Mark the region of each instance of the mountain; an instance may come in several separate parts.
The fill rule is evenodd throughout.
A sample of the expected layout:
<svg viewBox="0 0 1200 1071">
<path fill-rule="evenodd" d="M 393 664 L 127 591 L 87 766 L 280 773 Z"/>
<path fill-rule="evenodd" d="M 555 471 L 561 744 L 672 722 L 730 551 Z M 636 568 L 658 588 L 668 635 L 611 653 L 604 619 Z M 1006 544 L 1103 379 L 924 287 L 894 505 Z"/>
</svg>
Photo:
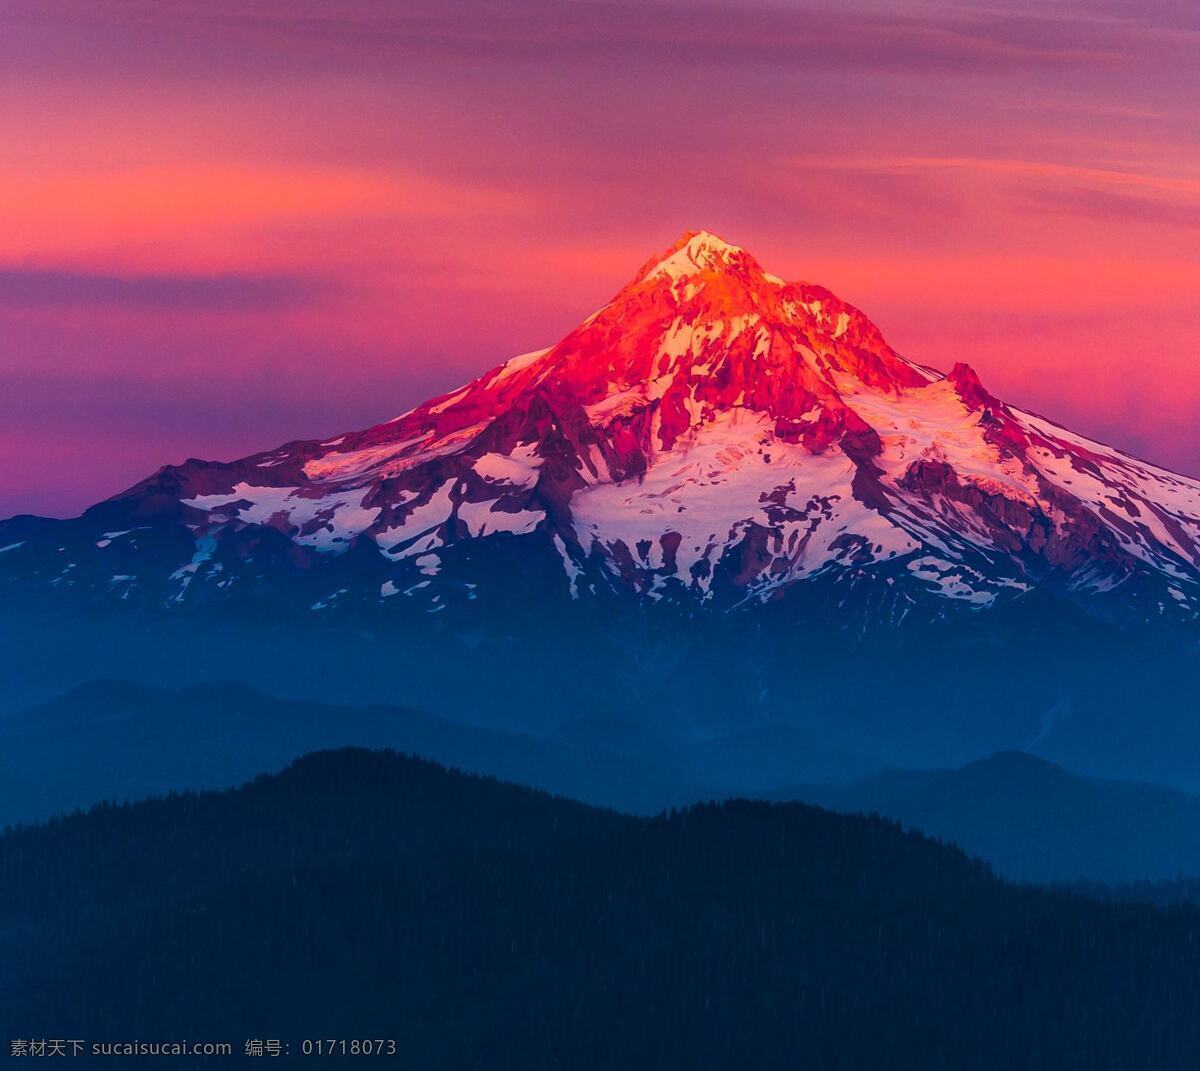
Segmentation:
<svg viewBox="0 0 1200 1071">
<path fill-rule="evenodd" d="M 0 716 L 0 826 L 43 819 L 104 801 L 136 800 L 172 791 L 228 788 L 264 772 L 275 771 L 309 751 L 350 746 L 388 748 L 625 812 L 647 814 L 717 796 L 763 792 L 803 778 L 848 778 L 882 768 L 879 760 L 838 752 L 792 726 L 774 725 L 701 740 L 687 734 L 661 735 L 634 720 L 587 718 L 567 720 L 543 736 L 463 724 L 408 708 L 382 705 L 356 706 L 268 696 L 242 684 L 221 681 L 170 689 L 121 680 L 97 680 L 81 685 L 45 703 Z"/>
<path fill-rule="evenodd" d="M 278 1038 L 294 1056 L 309 1037 L 393 1039 L 403 1063 L 424 1068 L 797 1068 L 1192 1068 L 1200 1043 L 1200 912 L 1189 906 L 1162 909 L 1009 886 L 967 856 L 879 819 L 835 815 L 802 805 L 736 801 L 645 819 L 622 816 L 390 754 L 341 751 L 311 756 L 237 790 L 112 807 L 0 836 L 0 1023 L 10 1038 L 58 1036 L 70 1017 L 68 1037 L 156 1040 Z"/>
<path fill-rule="evenodd" d="M 852 624 L 921 621 L 1027 599 L 1035 589 L 1117 621 L 1195 621 L 1200 597 L 1200 482 L 1135 459 L 998 400 L 965 363 L 944 374 L 898 355 L 863 314 L 817 284 L 787 282 L 766 272 L 749 253 L 701 230 L 652 258 L 614 298 L 553 346 L 511 359 L 464 386 L 381 425 L 316 441 L 295 442 L 227 464 L 192 460 L 165 468 L 71 521 L 17 517 L 0 525 L 0 592 L 37 597 L 54 594 L 171 608 L 277 602 L 292 614 L 365 614 L 373 619 L 448 612 L 469 618 L 535 592 L 538 602 L 620 600 L 727 609 L 784 600 L 808 585 Z"/>
<path fill-rule="evenodd" d="M 1009 878 L 1042 882 L 1132 883 L 1200 873 L 1200 797 L 1158 785 L 1084 778 L 1028 754 L 1006 752 L 951 770 L 884 770 L 880 759 L 842 752 L 798 727 L 777 722 L 715 738 L 659 733 L 630 718 L 568 720 L 544 736 L 465 725 L 403 707 L 339 705 L 266 696 L 238 683 L 220 682 L 167 690 L 124 681 L 93 681 L 49 702 L 0 718 L 0 826 L 39 820 L 106 801 L 134 801 L 174 791 L 230 788 L 262 773 L 276 771 L 310 751 L 350 746 L 386 748 L 627 813 L 647 815 L 708 799 L 748 795 L 778 801 L 798 800 L 843 813 L 875 813 L 960 846 Z"/>
<path fill-rule="evenodd" d="M 17 516 L 0 526 L 0 714 L 41 702 L 92 678 L 122 678 L 167 687 L 231 678 L 271 693 L 334 704 L 420 707 L 464 724 L 544 736 L 624 721 L 678 743 L 714 790 L 839 780 L 883 767 L 953 767 L 1002 750 L 1028 750 L 1082 773 L 1200 787 L 1200 723 L 1184 715 L 1200 695 L 1196 608 L 1200 483 L 1138 461 L 1000 401 L 963 365 L 945 375 L 896 354 L 864 315 L 820 287 L 770 276 L 747 252 L 700 231 L 650 260 L 612 300 L 554 346 L 507 361 L 463 387 L 369 430 L 287 445 L 237 461 L 175 464 L 69 521 Z M 775 749 L 778 779 L 746 781 L 746 754 L 762 770 Z"/>
<path fill-rule="evenodd" d="M 1079 777 L 1032 755 L 1004 752 L 956 770 L 888 771 L 845 786 L 795 786 L 768 793 L 768 799 L 796 799 L 846 813 L 878 814 L 963 847 L 1012 879 L 1043 882 L 1091 881 L 1108 883 L 1168 880 L 1182 874 L 1200 874 L 1200 797 L 1157 785 Z"/>
<path fill-rule="evenodd" d="M 646 814 L 706 797 L 710 792 L 689 782 L 680 762 L 665 750 L 658 756 L 641 747 L 618 754 L 602 747 L 462 725 L 411 709 L 382 706 L 357 707 L 268 697 L 242 685 L 226 682 L 166 690 L 124 681 L 94 681 L 36 707 L 0 717 L 0 826 L 39 819 L 109 800 L 135 800 L 172 791 L 226 788 L 281 767 L 310 751 L 344 746 L 385 747 L 626 811 Z M 769 782 L 761 776 L 749 782 L 749 787 L 765 787 Z"/>
</svg>

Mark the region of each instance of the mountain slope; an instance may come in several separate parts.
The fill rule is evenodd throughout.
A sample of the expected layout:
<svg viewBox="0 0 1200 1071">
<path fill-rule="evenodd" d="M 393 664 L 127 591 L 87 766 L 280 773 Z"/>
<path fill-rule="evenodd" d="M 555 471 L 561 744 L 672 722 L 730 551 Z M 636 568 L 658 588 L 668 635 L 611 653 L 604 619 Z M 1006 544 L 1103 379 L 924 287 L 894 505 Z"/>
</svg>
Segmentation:
<svg viewBox="0 0 1200 1071">
<path fill-rule="evenodd" d="M 1007 877 L 1042 882 L 1084 880 L 1114 882 L 1170 879 L 1182 874 L 1200 874 L 1200 797 L 1157 785 L 1079 777 L 1026 753 L 1002 753 L 955 770 L 889 771 L 846 786 L 796 786 L 769 793 L 769 799 L 794 799 L 849 813 L 876 813 L 955 844 L 982 858 Z"/>
<path fill-rule="evenodd" d="M 888 625 L 1021 600 L 1034 587 L 1117 620 L 1195 620 L 1200 580 L 1200 484 L 1092 442 L 994 398 L 965 364 L 944 375 L 900 357 L 865 316 L 821 287 L 770 276 L 746 251 L 698 231 L 646 264 L 629 285 L 556 345 L 514 359 L 386 424 L 320 441 L 297 442 L 231 463 L 190 462 L 169 467 L 69 523 L 17 518 L 0 526 L 0 591 L 59 590 L 97 599 L 171 607 L 262 601 L 266 594 L 308 614 L 478 613 L 534 588 L 543 598 L 744 607 L 786 597 L 805 584 L 835 586 L 829 600 Z"/>
<path fill-rule="evenodd" d="M 879 820 L 839 816 L 798 805 L 733 802 L 646 820 L 627 818 L 391 755 L 348 751 L 310 756 L 282 773 L 234 791 L 112 808 L 0 837 L 0 936 L 10 969 L 0 979 L 0 1019 L 11 1036 L 42 1036 L 67 1014 L 84 1037 L 278 1037 L 296 1048 L 305 1036 L 393 1038 L 405 1063 L 428 1068 L 754 1067 L 761 1068 L 1181 1068 L 1194 1066 L 1200 1031 L 1194 1010 L 1200 995 L 1200 913 L 1115 904 L 1007 886 L 961 854 Z"/>
<path fill-rule="evenodd" d="M 665 735 L 634 721 L 582 719 L 565 722 L 546 737 L 464 725 L 400 707 L 338 705 L 277 699 L 229 682 L 163 690 L 121 681 L 96 681 L 37 707 L 0 718 L 0 825 L 38 820 L 107 800 L 135 800 L 172 791 L 226 788 L 283 766 L 315 748 L 384 747 L 616 810 L 647 815 L 711 798 L 750 795 L 776 800 L 798 800 L 846 813 L 877 813 L 960 846 L 1011 878 L 1044 882 L 1082 880 L 1125 883 L 1200 873 L 1200 797 L 1161 786 L 1079 777 L 1028 754 L 1002 753 L 955 770 L 881 770 L 882 762 L 833 749 L 809 732 L 778 723 L 701 740 L 688 733 Z"/>
<path fill-rule="evenodd" d="M 477 773 L 492 775 L 596 804 L 649 814 L 708 795 L 688 781 L 679 764 L 668 755 L 626 754 L 464 725 L 401 707 L 336 705 L 271 698 L 231 682 L 165 690 L 122 681 L 95 681 L 50 702 L 0 718 L 0 825 L 30 821 L 108 800 L 135 800 L 172 791 L 226 788 L 281 767 L 311 750 L 350 746 L 392 748 Z"/>
</svg>

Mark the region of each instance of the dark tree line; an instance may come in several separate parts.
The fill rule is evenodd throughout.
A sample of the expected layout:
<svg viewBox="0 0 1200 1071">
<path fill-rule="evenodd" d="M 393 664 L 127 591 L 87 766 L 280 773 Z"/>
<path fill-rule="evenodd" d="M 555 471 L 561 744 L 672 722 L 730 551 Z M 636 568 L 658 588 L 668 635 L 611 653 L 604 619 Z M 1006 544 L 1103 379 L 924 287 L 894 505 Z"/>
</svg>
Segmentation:
<svg viewBox="0 0 1200 1071">
<path fill-rule="evenodd" d="M 315 755 L 236 791 L 105 807 L 0 837 L 0 1022 L 9 1036 L 166 1037 L 396 1037 L 408 1068 L 629 1068 L 1194 1068 L 1200 1058 L 1200 911 L 1186 903 L 1163 908 L 1008 885 L 962 853 L 875 818 L 836 815 L 808 807 L 739 801 L 695 807 L 648 820 L 621 816 L 389 753 L 343 751 Z"/>
</svg>

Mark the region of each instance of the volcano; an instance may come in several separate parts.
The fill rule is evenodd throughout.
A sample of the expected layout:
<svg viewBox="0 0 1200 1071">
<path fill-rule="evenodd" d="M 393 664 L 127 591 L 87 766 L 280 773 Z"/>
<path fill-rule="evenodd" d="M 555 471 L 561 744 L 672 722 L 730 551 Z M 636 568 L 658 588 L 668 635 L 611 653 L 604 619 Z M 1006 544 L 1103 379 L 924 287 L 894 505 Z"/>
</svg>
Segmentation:
<svg viewBox="0 0 1200 1071">
<path fill-rule="evenodd" d="M 1200 483 L 1136 459 L 997 399 L 965 363 L 945 374 L 897 354 L 866 315 L 820 286 L 772 276 L 745 250 L 699 230 L 648 261 L 616 296 L 553 346 L 509 359 L 466 385 L 383 424 L 317 441 L 300 441 L 229 463 L 193 460 L 166 467 L 72 521 L 17 517 L 0 525 L 0 591 L 42 594 L 49 591 L 173 610 L 265 599 L 306 614 L 337 614 L 368 605 L 380 614 L 461 612 L 530 595 L 568 605 L 600 600 L 683 607 L 689 612 L 749 610 L 819 585 L 831 613 L 863 613 L 888 623 L 983 611 L 1042 592 L 1108 619 L 1194 621 L 1200 604 Z"/>
</svg>

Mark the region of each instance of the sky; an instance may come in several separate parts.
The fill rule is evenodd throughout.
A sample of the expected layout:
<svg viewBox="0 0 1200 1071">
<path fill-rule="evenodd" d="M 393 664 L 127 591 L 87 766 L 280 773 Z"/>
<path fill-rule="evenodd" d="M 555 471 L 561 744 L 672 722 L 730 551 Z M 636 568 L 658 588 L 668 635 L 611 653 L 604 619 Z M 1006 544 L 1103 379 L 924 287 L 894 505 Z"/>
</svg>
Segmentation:
<svg viewBox="0 0 1200 1071">
<path fill-rule="evenodd" d="M 1191 0 L 908 0 L 667 2 L 651 0 L 0 0 L 0 512 L 67 516 L 187 456 L 227 460 L 294 439 L 322 437 L 384 421 L 516 354 L 553 343 L 626 284 L 642 263 L 690 229 L 708 229 L 750 250 L 770 272 L 820 283 L 866 312 L 902 354 L 943 369 L 965 359 L 994 394 L 1175 470 L 1200 476 L 1200 96 L 1200 8 Z"/>
</svg>

